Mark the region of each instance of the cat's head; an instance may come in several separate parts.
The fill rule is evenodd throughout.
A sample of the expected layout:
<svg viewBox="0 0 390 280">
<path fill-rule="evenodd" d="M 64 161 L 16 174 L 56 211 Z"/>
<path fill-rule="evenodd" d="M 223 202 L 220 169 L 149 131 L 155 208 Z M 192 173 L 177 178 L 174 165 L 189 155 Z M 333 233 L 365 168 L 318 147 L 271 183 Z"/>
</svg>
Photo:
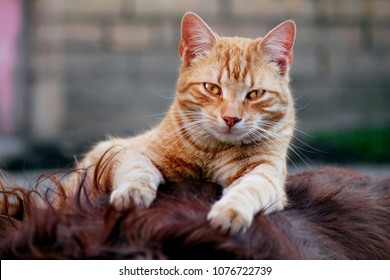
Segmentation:
<svg viewBox="0 0 390 280">
<path fill-rule="evenodd" d="M 199 135 L 210 134 L 220 141 L 232 143 L 252 141 L 261 137 L 269 138 L 275 130 L 294 122 L 293 102 L 288 86 L 288 71 L 292 61 L 292 50 L 295 38 L 296 27 L 293 21 L 287 21 L 274 28 L 263 38 L 251 39 L 236 37 L 221 37 L 214 33 L 210 28 L 199 16 L 191 12 L 184 15 L 181 28 L 181 39 L 179 47 L 179 51 L 182 62 L 177 88 L 176 100 L 180 105 L 183 112 L 182 117 L 189 128 L 192 124 L 199 131 Z"/>
</svg>

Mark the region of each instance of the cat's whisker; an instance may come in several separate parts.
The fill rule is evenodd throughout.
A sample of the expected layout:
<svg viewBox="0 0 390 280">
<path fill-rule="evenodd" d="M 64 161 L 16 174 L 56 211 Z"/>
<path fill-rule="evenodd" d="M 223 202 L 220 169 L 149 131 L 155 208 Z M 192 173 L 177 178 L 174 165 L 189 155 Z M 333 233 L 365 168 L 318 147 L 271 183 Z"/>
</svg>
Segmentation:
<svg viewBox="0 0 390 280">
<path fill-rule="evenodd" d="M 196 116 L 201 116 L 201 112 L 189 111 L 179 111 L 181 110 L 173 111 L 174 110 L 170 111 L 170 113 L 175 114 L 190 114 Z M 167 115 L 167 112 L 165 112 L 161 113 L 153 114 L 149 115 L 141 116 L 142 118 L 153 117 L 159 116 L 163 116 Z"/>
<path fill-rule="evenodd" d="M 208 127 L 205 127 L 201 130 L 199 130 L 194 133 L 189 132 L 189 131 L 187 132 L 188 136 L 192 136 L 195 138 L 196 138 L 207 135 Z M 181 151 L 183 150 L 185 146 L 183 145 L 180 150 L 179 149 L 176 155 L 178 155 L 176 156 L 180 155 Z M 197 141 L 195 140 L 191 137 L 190 138 L 189 137 L 190 141 L 190 142 L 194 143 Z"/>
<path fill-rule="evenodd" d="M 292 135 L 292 139 L 298 142 L 312 150 L 312 151 L 296 145 L 294 143 L 290 143 L 290 145 L 294 146 L 297 150 L 301 150 L 306 152 L 313 153 L 318 152 L 322 153 L 326 153 L 326 151 L 323 151 L 316 148 L 308 144 L 307 143 L 296 136 L 294 135 Z M 309 137 L 313 137 L 311 135 L 296 127 L 295 126 L 294 130 L 299 132 Z M 264 121 L 264 124 L 274 125 L 278 123 L 275 122 L 269 121 Z M 303 153 L 302 155 L 304 155 Z"/>
<path fill-rule="evenodd" d="M 288 142 L 289 141 L 283 138 L 279 135 L 268 130 L 264 129 L 260 127 L 257 127 L 255 131 L 256 134 L 257 132 L 257 137 L 261 138 L 262 139 L 266 139 L 267 141 L 274 142 L 274 144 L 287 144 Z"/>
<path fill-rule="evenodd" d="M 297 108 L 294 109 L 297 111 L 299 111 L 304 109 L 311 105 L 311 104 L 313 101 L 313 99 L 312 99 L 308 101 L 307 104 L 304 105 L 304 106 Z"/>
<path fill-rule="evenodd" d="M 265 139 L 267 141 L 263 141 L 262 144 L 266 145 L 268 148 L 272 148 L 270 145 L 269 141 L 271 141 L 273 145 L 276 145 L 280 150 L 281 146 L 278 144 L 280 141 L 284 141 L 282 142 L 284 145 L 285 140 L 281 139 L 279 139 L 277 135 L 272 135 L 272 139 L 270 135 L 269 136 L 270 132 L 266 130 L 259 130 L 264 133 L 265 133 L 265 135 L 263 134 L 259 135 L 259 132 L 257 131 L 252 132 L 252 136 L 253 134 L 256 138 L 256 139 L 260 137 L 261 138 Z M 301 172 L 299 168 L 295 163 L 290 157 L 287 153 L 286 156 L 287 160 L 292 163 L 296 170 L 297 168 L 298 172 Z M 304 160 L 301 161 L 305 162 Z M 276 140 L 277 142 L 274 141 Z"/>
<path fill-rule="evenodd" d="M 195 136 L 200 133 L 198 129 L 196 132 L 191 131 L 187 131 L 167 148 L 167 152 L 166 150 L 165 155 L 176 143 L 181 142 L 184 138 L 188 138 L 190 142 L 194 142 L 191 137 L 191 136 Z M 178 156 L 183 148 L 185 147 L 185 145 L 181 145 L 181 147 L 176 154 L 176 156 Z"/>
<path fill-rule="evenodd" d="M 164 116 L 166 115 L 166 112 L 162 113 L 160 113 L 148 115 L 144 115 L 140 117 L 142 118 L 147 118 L 151 117 Z"/>
<path fill-rule="evenodd" d="M 311 146 L 312 145 L 307 144 L 307 143 L 300 139 L 295 136 L 293 136 L 293 139 L 299 142 L 305 146 L 315 151 L 315 152 L 326 153 L 328 152 L 324 151 L 323 151 Z"/>
<path fill-rule="evenodd" d="M 184 130 L 184 134 L 183 131 L 180 136 L 174 141 L 168 146 L 165 152 L 166 154 L 176 143 L 180 141 L 187 136 L 191 136 L 191 132 L 192 134 L 194 130 L 200 127 L 202 127 L 203 121 L 201 120 L 197 120 L 199 121 L 187 123 L 177 128 L 175 134 L 180 131 Z M 176 134 L 175 136 L 177 136 Z"/>
<path fill-rule="evenodd" d="M 312 138 L 313 136 L 310 134 L 300 129 L 298 128 L 300 127 L 295 127 L 295 131 L 300 133 L 308 137 Z"/>
<path fill-rule="evenodd" d="M 294 144 L 290 143 L 289 150 L 291 150 L 309 169 L 311 168 L 309 164 L 305 161 L 310 159 L 307 158 L 307 156 L 300 152 L 299 147 L 295 146 Z M 278 136 L 274 136 L 276 137 L 274 139 L 279 142 L 284 141 L 284 142 L 286 141 L 282 139 Z M 306 160 L 303 158 L 304 156 L 306 159 Z M 290 161 L 292 162 L 291 158 Z M 295 163 L 294 166 L 296 167 Z"/>
<path fill-rule="evenodd" d="M 195 126 L 199 124 L 190 123 L 192 124 L 189 124 L 177 127 L 176 129 L 165 135 L 159 140 L 157 141 L 157 145 L 158 144 L 164 141 L 172 136 L 175 137 L 179 134 L 179 136 L 181 131 L 191 129 L 192 126 Z M 177 140 L 172 143 L 174 144 L 179 140 Z M 179 141 L 181 138 L 180 136 Z"/>
<path fill-rule="evenodd" d="M 197 122 L 202 122 L 202 120 L 195 120 L 197 121 L 188 122 L 184 124 L 181 126 L 179 126 L 175 123 L 173 123 L 167 126 L 168 130 L 170 128 L 175 128 L 168 133 L 163 136 L 162 139 L 158 140 L 160 142 L 174 135 L 181 130 L 185 129 L 188 125 L 189 126 L 199 123 Z"/>
<path fill-rule="evenodd" d="M 181 135 L 183 130 L 190 130 L 195 128 L 203 123 L 204 121 L 200 119 L 201 120 L 189 121 L 178 127 L 176 123 L 172 123 L 169 127 L 175 127 L 175 129 L 164 135 L 157 143 L 158 144 L 168 139 L 172 136 L 176 136 L 179 132 Z M 202 114 L 197 112 L 187 111 L 172 111 L 172 113 L 186 116 L 187 118 L 200 117 L 202 116 Z M 167 147 L 165 154 L 178 142 L 182 140 L 186 135 L 186 133 L 179 137 Z"/>
<path fill-rule="evenodd" d="M 289 149 L 295 154 L 296 154 L 303 163 L 310 169 L 311 169 L 311 167 L 299 153 L 295 148 L 291 146 Z"/>
<path fill-rule="evenodd" d="M 175 99 L 175 96 L 165 96 L 159 93 L 157 93 L 157 97 L 158 96 L 164 99 L 173 100 Z"/>
<path fill-rule="evenodd" d="M 264 138 L 268 141 L 264 141 L 260 144 L 263 144 L 267 146 L 268 148 L 272 148 L 270 145 L 269 141 L 275 140 L 269 137 L 271 136 L 266 135 L 262 135 L 261 138 Z M 286 158 L 287 158 L 289 162 L 291 162 L 296 169 L 300 172 L 299 168 L 298 167 L 295 163 L 289 156 L 290 155 L 286 154 Z M 257 132 L 251 132 L 250 136 L 255 142 L 259 137 Z M 277 146 L 277 147 L 281 148 L 277 142 L 273 141 L 273 143 L 272 144 Z"/>
</svg>

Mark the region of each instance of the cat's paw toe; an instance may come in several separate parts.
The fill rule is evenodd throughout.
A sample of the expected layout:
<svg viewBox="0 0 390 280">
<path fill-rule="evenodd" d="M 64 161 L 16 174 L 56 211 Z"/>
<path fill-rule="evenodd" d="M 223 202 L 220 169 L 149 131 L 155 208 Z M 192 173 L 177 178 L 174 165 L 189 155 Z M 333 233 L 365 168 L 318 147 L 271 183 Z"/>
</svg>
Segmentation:
<svg viewBox="0 0 390 280">
<path fill-rule="evenodd" d="M 141 185 L 127 185 L 125 186 L 120 186 L 114 190 L 111 194 L 110 199 L 110 204 L 118 211 L 123 211 L 128 209 L 132 202 L 137 206 L 144 208 L 149 207 L 156 195 L 156 192 L 152 188 Z"/>
<path fill-rule="evenodd" d="M 234 207 L 229 203 L 219 201 L 214 205 L 209 213 L 207 218 L 210 223 L 212 227 L 224 233 L 235 234 L 239 232 L 245 232 L 249 227 L 252 221 L 253 217 L 252 213 L 246 213 L 245 209 L 241 209 Z"/>
</svg>

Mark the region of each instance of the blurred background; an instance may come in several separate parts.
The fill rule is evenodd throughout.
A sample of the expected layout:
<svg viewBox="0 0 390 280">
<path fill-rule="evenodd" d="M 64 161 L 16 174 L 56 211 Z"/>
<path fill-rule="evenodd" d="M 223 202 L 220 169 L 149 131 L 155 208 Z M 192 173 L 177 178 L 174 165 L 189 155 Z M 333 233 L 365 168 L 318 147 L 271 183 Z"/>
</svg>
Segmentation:
<svg viewBox="0 0 390 280">
<path fill-rule="evenodd" d="M 220 35 L 253 37 L 264 36 L 270 29 L 286 19 L 295 19 L 298 29 L 291 75 L 298 116 L 296 148 L 289 155 L 296 166 L 316 166 L 324 163 L 363 167 L 384 174 L 390 173 L 390 0 L 382 0 L 186 0 L 0 0 L 0 168 L 7 171 L 19 171 L 71 167 L 75 155 L 83 154 L 94 142 L 104 139 L 106 135 L 124 136 L 147 130 L 160 119 L 172 101 L 180 61 L 177 50 L 180 38 L 180 20 L 186 11 L 195 11 Z"/>
</svg>

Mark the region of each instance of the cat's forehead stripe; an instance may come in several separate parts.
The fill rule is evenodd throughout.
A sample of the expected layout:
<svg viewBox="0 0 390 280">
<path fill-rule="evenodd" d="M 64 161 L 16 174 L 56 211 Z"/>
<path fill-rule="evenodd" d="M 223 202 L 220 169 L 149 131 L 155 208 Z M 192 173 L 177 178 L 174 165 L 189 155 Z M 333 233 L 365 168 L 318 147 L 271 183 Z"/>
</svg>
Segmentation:
<svg viewBox="0 0 390 280">
<path fill-rule="evenodd" d="M 224 53 L 224 68 L 226 69 L 227 73 L 227 77 L 229 80 L 231 75 L 230 70 L 230 51 L 228 47 Z"/>
<path fill-rule="evenodd" d="M 255 82 L 254 79 L 254 74 L 251 68 L 253 61 L 253 57 L 252 52 L 254 51 L 254 47 L 252 45 L 244 47 L 238 44 L 232 45 L 227 44 L 229 43 L 222 43 L 218 46 L 218 50 L 221 55 L 220 59 L 222 63 L 221 64 L 220 72 L 218 78 L 218 84 L 225 79 L 223 74 L 226 70 L 226 79 L 234 79 L 235 81 L 245 83 L 248 87 L 253 87 Z M 247 78 L 249 75 L 249 79 Z"/>
<path fill-rule="evenodd" d="M 242 74 L 242 79 L 243 81 L 247 81 L 246 78 L 250 69 L 251 62 L 252 58 L 251 51 L 247 51 L 245 57 L 245 64 Z M 252 88 L 252 85 L 251 86 Z"/>
</svg>

